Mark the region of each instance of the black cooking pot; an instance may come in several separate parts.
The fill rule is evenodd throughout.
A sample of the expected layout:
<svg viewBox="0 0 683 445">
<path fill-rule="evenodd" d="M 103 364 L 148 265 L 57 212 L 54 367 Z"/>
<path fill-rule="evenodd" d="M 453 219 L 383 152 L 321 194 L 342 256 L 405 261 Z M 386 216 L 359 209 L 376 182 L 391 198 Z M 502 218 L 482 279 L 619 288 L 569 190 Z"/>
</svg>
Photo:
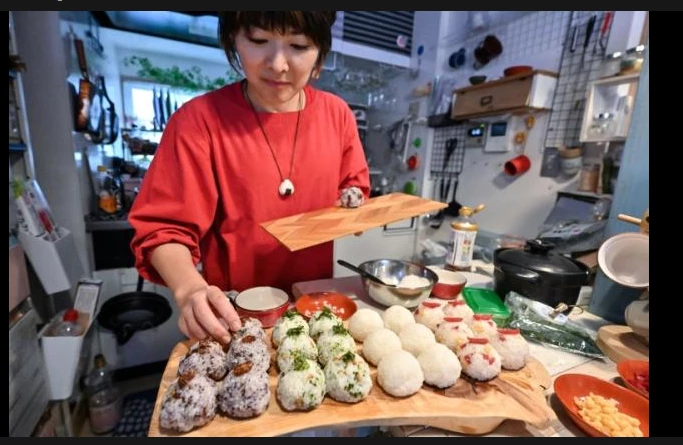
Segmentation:
<svg viewBox="0 0 683 445">
<path fill-rule="evenodd" d="M 500 248 L 494 251 L 494 287 L 496 292 L 501 298 L 505 298 L 508 292 L 512 291 L 555 308 L 560 303 L 571 305 L 576 304 L 581 287 L 587 284 L 589 276 L 589 268 L 584 264 L 560 254 L 551 252 L 553 244 L 538 239 L 528 240 L 524 249 L 514 248 Z"/>
<path fill-rule="evenodd" d="M 120 294 L 106 301 L 102 306 L 97 317 L 98 323 L 104 328 L 113 332 L 119 345 L 126 344 L 136 332 L 154 328 L 167 321 L 172 316 L 172 309 L 167 299 L 154 292 L 143 291 L 144 278 L 139 275 L 136 291 Z"/>
</svg>

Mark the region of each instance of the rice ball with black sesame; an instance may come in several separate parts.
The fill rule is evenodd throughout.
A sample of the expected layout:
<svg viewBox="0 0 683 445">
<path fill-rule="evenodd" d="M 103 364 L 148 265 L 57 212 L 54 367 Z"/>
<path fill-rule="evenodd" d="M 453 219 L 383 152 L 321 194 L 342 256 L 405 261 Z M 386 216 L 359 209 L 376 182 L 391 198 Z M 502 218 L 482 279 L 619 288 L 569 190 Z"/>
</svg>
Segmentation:
<svg viewBox="0 0 683 445">
<path fill-rule="evenodd" d="M 170 384 L 165 393 L 162 400 L 159 423 L 161 427 L 178 432 L 187 432 L 196 427 L 203 426 L 212 420 L 216 414 L 216 407 L 217 383 L 211 379 L 192 370 L 179 376 Z"/>
<path fill-rule="evenodd" d="M 180 362 L 178 368 L 178 375 L 186 373 L 189 371 L 194 371 L 199 374 L 207 376 L 216 381 L 222 380 L 226 375 L 228 371 L 228 367 L 226 362 L 228 346 L 224 346 L 217 341 L 212 339 L 203 339 L 193 344 Z"/>
<path fill-rule="evenodd" d="M 255 417 L 260 415 L 267 410 L 270 399 L 270 392 L 269 377 L 267 373 L 257 370 L 251 362 L 244 362 L 231 369 L 217 392 L 217 402 L 219 410 L 231 417 L 242 419 Z"/>
<path fill-rule="evenodd" d="M 265 372 L 270 368 L 270 355 L 267 344 L 260 338 L 253 335 L 246 335 L 241 337 L 234 339 L 228 352 L 226 360 L 228 368 L 231 369 L 240 364 L 247 361 L 251 362 L 256 369 Z"/>
<path fill-rule="evenodd" d="M 266 333 L 261 322 L 257 318 L 248 317 L 243 319 L 242 320 L 242 327 L 238 331 L 234 333 L 233 337 L 236 339 L 240 337 L 248 335 L 252 335 L 265 341 L 266 341 Z"/>
<path fill-rule="evenodd" d="M 336 325 L 343 322 L 340 318 L 333 313 L 326 305 L 322 310 L 316 311 L 311 317 L 309 321 L 309 334 L 315 341 L 324 332 L 331 330 Z"/>
<path fill-rule="evenodd" d="M 359 355 L 350 351 L 343 355 L 330 360 L 324 368 L 327 394 L 334 399 L 341 402 L 352 403 L 358 402 L 366 398 L 372 387 L 372 380 L 368 363 Z"/>
<path fill-rule="evenodd" d="M 323 367 L 327 364 L 329 360 L 342 355 L 348 352 L 356 352 L 356 344 L 353 338 L 344 327 L 342 323 L 336 325 L 329 331 L 325 332 L 319 336 L 316 345 L 318 349 L 318 360 Z"/>
<path fill-rule="evenodd" d="M 289 371 L 297 355 L 300 355 L 307 359 L 317 360 L 318 356 L 318 350 L 315 341 L 309 336 L 305 334 L 303 327 L 298 327 L 289 329 L 285 337 L 277 350 L 277 361 L 278 367 L 281 373 Z"/>
<path fill-rule="evenodd" d="M 462 368 L 458 358 L 454 352 L 445 345 L 438 343 L 434 343 L 423 351 L 417 358 L 423 372 L 425 383 L 440 388 L 446 388 L 455 384 L 460 376 Z"/>
<path fill-rule="evenodd" d="M 291 411 L 309 411 L 319 406 L 322 402 L 324 398 L 326 390 L 326 385 L 324 372 L 316 361 L 297 356 L 292 364 L 291 369 L 280 376 L 277 386 L 277 398 L 284 410 Z"/>
<path fill-rule="evenodd" d="M 304 335 L 309 335 L 309 325 L 302 315 L 295 310 L 287 310 L 276 322 L 272 331 L 272 340 L 273 344 L 277 349 L 285 337 L 288 330 L 292 328 L 302 327 Z"/>
</svg>

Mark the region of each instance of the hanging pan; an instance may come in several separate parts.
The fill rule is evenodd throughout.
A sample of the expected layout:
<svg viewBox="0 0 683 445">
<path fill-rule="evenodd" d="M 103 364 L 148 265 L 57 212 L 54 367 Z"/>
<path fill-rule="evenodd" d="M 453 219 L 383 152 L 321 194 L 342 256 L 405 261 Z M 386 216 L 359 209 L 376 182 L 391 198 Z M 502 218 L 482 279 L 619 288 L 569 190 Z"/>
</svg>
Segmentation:
<svg viewBox="0 0 683 445">
<path fill-rule="evenodd" d="M 146 330 L 159 326 L 168 320 L 172 313 L 172 309 L 167 299 L 154 292 L 143 291 L 144 278 L 139 275 L 136 291 L 120 294 L 106 301 L 102 306 L 97 317 L 98 323 L 104 328 L 111 331 L 115 334 L 118 344 L 122 345 L 128 342 L 135 332 Z"/>
</svg>

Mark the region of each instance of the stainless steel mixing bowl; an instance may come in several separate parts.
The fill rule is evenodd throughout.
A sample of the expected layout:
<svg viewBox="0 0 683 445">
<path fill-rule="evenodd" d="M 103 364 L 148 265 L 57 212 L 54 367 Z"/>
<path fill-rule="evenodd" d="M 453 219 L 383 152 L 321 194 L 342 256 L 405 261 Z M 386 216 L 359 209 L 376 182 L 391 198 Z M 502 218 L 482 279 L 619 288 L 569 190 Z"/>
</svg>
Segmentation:
<svg viewBox="0 0 683 445">
<path fill-rule="evenodd" d="M 405 276 L 413 275 L 429 279 L 429 284 L 422 287 L 414 288 L 387 286 L 377 283 L 365 277 L 361 277 L 365 290 L 374 301 L 385 306 L 399 305 L 408 308 L 415 308 L 423 301 L 428 298 L 434 285 L 439 278 L 432 270 L 420 265 L 405 261 L 388 259 L 378 259 L 361 263 L 358 267 L 388 283 L 399 283 Z"/>
</svg>

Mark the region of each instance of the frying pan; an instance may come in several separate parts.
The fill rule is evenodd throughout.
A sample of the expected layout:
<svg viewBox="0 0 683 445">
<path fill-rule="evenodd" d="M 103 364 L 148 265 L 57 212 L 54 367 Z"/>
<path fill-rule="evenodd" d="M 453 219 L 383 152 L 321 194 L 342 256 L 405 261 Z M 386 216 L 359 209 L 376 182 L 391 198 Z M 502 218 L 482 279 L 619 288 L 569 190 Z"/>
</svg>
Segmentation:
<svg viewBox="0 0 683 445">
<path fill-rule="evenodd" d="M 140 275 L 137 284 L 136 291 L 120 294 L 106 301 L 102 306 L 97 317 L 98 323 L 104 328 L 113 332 L 119 345 L 126 344 L 136 332 L 146 330 L 160 325 L 169 319 L 172 313 L 171 307 L 167 299 L 154 292 L 143 291 L 144 278 Z"/>
</svg>

